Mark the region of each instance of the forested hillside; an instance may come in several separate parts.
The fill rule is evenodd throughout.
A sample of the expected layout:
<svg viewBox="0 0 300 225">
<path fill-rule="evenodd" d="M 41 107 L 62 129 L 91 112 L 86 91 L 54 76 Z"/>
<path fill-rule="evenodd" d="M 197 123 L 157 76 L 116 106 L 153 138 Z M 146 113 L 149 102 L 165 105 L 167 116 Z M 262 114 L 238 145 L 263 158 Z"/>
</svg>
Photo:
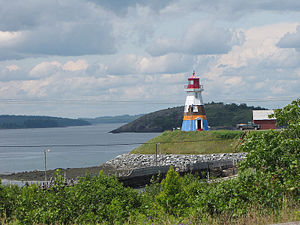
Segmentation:
<svg viewBox="0 0 300 225">
<path fill-rule="evenodd" d="M 112 131 L 112 133 L 127 132 L 161 132 L 167 130 L 171 130 L 174 128 L 181 127 L 183 115 L 183 106 L 181 106 L 162 110 L 147 114 L 119 128 Z M 205 108 L 209 126 L 213 129 L 233 129 L 237 123 L 244 123 L 252 120 L 252 110 L 265 109 L 260 107 L 248 106 L 246 104 L 242 104 L 238 105 L 233 103 L 232 104 L 216 103 L 212 102 L 212 103 L 205 104 Z"/>
<path fill-rule="evenodd" d="M 8 115 L 0 115 L 0 129 L 7 129 L 28 128 L 37 128 L 58 127 L 77 126 L 81 126 L 90 125 L 90 123 L 86 121 L 78 119 L 72 119 L 55 117 L 41 116 L 28 116 Z"/>
</svg>

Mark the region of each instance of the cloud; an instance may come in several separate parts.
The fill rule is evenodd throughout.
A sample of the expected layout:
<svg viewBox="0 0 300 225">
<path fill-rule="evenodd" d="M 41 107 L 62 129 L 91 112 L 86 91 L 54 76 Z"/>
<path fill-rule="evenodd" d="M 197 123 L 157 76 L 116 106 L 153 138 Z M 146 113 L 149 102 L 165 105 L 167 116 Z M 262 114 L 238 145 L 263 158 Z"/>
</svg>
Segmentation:
<svg viewBox="0 0 300 225">
<path fill-rule="evenodd" d="M 17 32 L 3 31 L 0 30 L 0 61 L 5 60 L 14 59 L 18 59 L 23 58 L 21 54 L 18 53 L 11 49 L 13 46 L 17 44 L 21 37 L 21 32 Z"/>
<path fill-rule="evenodd" d="M 40 23 L 41 16 L 46 11 L 47 7 L 49 11 L 49 7 L 44 4 L 48 1 L 40 1 L 32 0 L 24 1 L 20 0 L 10 1 L 0 0 L 0 11 L 1 19 L 0 24 L 1 30 L 8 31 L 13 31 L 26 30 L 36 26 Z"/>
<path fill-rule="evenodd" d="M 289 32 L 284 35 L 279 41 L 277 45 L 278 46 L 281 48 L 294 48 L 300 51 L 300 25 L 298 25 L 297 28 L 298 29 L 294 32 Z"/>
<path fill-rule="evenodd" d="M 227 53 L 233 45 L 243 43 L 243 36 L 242 32 L 234 32 L 223 28 L 217 27 L 211 22 L 206 21 L 202 21 L 194 24 L 190 26 L 184 34 L 183 37 L 178 39 L 174 38 L 160 38 L 156 40 L 151 45 L 147 47 L 147 51 L 153 56 L 157 56 L 164 55 L 170 53 L 180 53 L 196 55 L 221 54 Z"/>
<path fill-rule="evenodd" d="M 86 70 L 88 68 L 88 64 L 86 60 L 78 59 L 80 60 L 74 61 L 68 61 L 68 62 L 64 64 L 63 69 L 69 71 L 73 71 Z"/>
<path fill-rule="evenodd" d="M 96 0 L 87 0 L 94 3 L 100 6 L 110 10 L 118 14 L 124 15 L 128 12 L 128 8 L 131 7 L 141 6 L 148 7 L 156 11 L 157 11 L 164 8 L 170 4 L 174 0 L 163 0 L 165 1 L 157 0 L 148 1 L 146 0 L 113 0 L 115 1 L 108 0 L 104 0 L 100 1 Z"/>
<path fill-rule="evenodd" d="M 233 86 L 240 85 L 242 81 L 242 77 L 234 76 L 230 78 L 225 80 L 224 84 L 231 86 Z"/>
<path fill-rule="evenodd" d="M 112 63 L 108 66 L 107 73 L 112 74 L 118 75 L 135 74 L 151 74 L 174 73 L 179 73 L 187 70 L 192 66 L 194 62 L 194 58 L 192 56 L 188 56 L 179 54 L 170 54 L 162 56 L 156 57 L 147 57 L 131 54 L 129 55 L 124 55 L 118 58 Z"/>
<path fill-rule="evenodd" d="M 171 15 L 179 15 L 196 12 L 199 13 L 204 13 L 219 19 L 232 21 L 254 13 L 265 12 L 300 12 L 300 4 L 298 0 L 275 0 L 277 1 L 269 0 L 254 0 L 250 1 L 232 0 L 225 1 L 221 0 L 210 1 L 202 0 L 191 0 L 187 1 L 183 0 L 178 0 L 172 2 L 163 9 L 161 11 L 162 14 Z"/>
<path fill-rule="evenodd" d="M 16 71 L 21 69 L 17 66 L 18 65 L 13 64 L 11 65 L 6 66 L 6 69 L 11 72 L 12 71 Z"/>
<path fill-rule="evenodd" d="M 102 77 L 107 74 L 107 69 L 108 69 L 107 65 L 103 64 L 99 62 L 95 62 L 97 63 L 90 64 L 87 68 L 86 71 L 87 75 L 97 77 Z"/>
<path fill-rule="evenodd" d="M 44 62 L 40 63 L 32 68 L 32 69 L 29 73 L 30 77 L 35 78 L 39 78 L 48 77 L 58 72 L 59 71 L 61 71 L 62 67 L 61 63 L 57 61 L 54 61 L 50 62 Z"/>
<path fill-rule="evenodd" d="M 79 0 L 69 1 L 65 1 L 58 4 L 57 2 L 48 0 L 43 1 L 31 0 L 28 2 L 17 0 L 12 2 L 8 2 L 0 1 L 0 13 L 3 19 L 0 21 L 0 60 L 15 58 L 23 58 L 27 57 L 49 55 L 74 56 L 92 54 L 111 54 L 116 52 L 116 39 L 114 35 L 113 20 L 113 16 L 101 8 L 94 9 L 96 7 Z"/>
<path fill-rule="evenodd" d="M 1 17 L 0 24 L 1 30 L 6 31 L 24 31 L 33 30 L 39 27 L 50 26 L 54 24 L 65 23 L 81 23 L 98 22 L 94 20 L 108 18 L 108 14 L 101 8 L 95 9 L 95 6 L 87 3 L 86 1 L 76 0 L 66 0 L 62 2 L 58 2 L 49 0 L 38 1 L 40 0 L 26 0 L 28 1 L 16 0 L 12 1 L 0 0 L 0 13 Z"/>
<path fill-rule="evenodd" d="M 234 46 L 232 50 L 227 54 L 222 55 L 220 59 L 220 65 L 236 68 L 240 67 L 247 66 L 251 63 L 251 65 L 259 63 L 263 60 L 268 59 L 281 50 L 276 46 L 277 43 L 284 34 L 292 30 L 294 30 L 297 24 L 293 23 L 280 23 L 278 24 L 274 24 L 257 27 L 255 27 L 248 29 L 243 32 L 245 36 L 245 41 L 242 45 L 238 46 Z"/>
<path fill-rule="evenodd" d="M 183 41 L 183 48 L 185 52 L 193 54 L 218 54 L 227 53 L 231 48 L 234 43 L 232 43 L 233 38 L 233 34 L 231 31 L 221 28 L 215 27 L 212 23 L 208 22 L 201 22 L 193 25 L 188 29 Z"/>
<path fill-rule="evenodd" d="M 20 34 L 20 32 L 16 32 L 2 31 L 0 29 L 0 47 L 4 47 L 6 46 L 8 47 L 14 44 L 15 41 L 19 38 Z"/>
<path fill-rule="evenodd" d="M 76 56 L 90 54 L 110 54 L 115 52 L 114 38 L 108 25 L 109 24 L 77 24 L 70 23 L 72 24 L 61 24 L 56 26 L 46 27 L 41 27 L 35 30 L 23 32 L 22 39 L 15 45 L 11 47 L 11 50 L 25 54 L 34 55 L 49 55 L 72 56 Z"/>
<path fill-rule="evenodd" d="M 0 71 L 0 82 L 4 82 L 16 80 L 25 80 L 29 78 L 22 73 L 24 73 L 18 65 L 14 64 L 10 64 L 6 66 L 1 70 Z"/>
<path fill-rule="evenodd" d="M 209 96 L 208 100 L 218 100 L 236 102 L 243 102 L 243 99 L 256 99 L 260 105 L 259 99 L 263 99 L 267 97 L 275 97 L 282 98 L 282 96 L 293 96 L 298 95 L 297 86 L 299 86 L 299 53 L 292 49 L 282 49 L 277 46 L 278 41 L 287 33 L 295 31 L 297 24 L 293 23 L 289 24 L 285 24 L 282 23 L 250 28 L 244 31 L 245 37 L 245 41 L 241 46 L 236 46 L 229 52 L 220 56 L 213 61 L 215 64 L 210 66 L 210 70 L 205 73 L 201 76 L 206 88 L 205 94 Z"/>
</svg>

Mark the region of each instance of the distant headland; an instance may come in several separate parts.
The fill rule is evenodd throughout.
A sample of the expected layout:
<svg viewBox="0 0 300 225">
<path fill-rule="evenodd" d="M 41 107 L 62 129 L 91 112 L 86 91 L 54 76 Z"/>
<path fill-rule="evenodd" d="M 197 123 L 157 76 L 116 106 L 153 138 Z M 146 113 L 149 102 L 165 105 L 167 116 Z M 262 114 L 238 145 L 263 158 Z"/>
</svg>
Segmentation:
<svg viewBox="0 0 300 225">
<path fill-rule="evenodd" d="M 132 132 L 162 132 L 168 130 L 176 129 L 177 127 L 181 127 L 184 109 L 184 107 L 180 106 L 161 110 L 144 115 L 131 122 L 111 131 L 111 133 Z M 252 120 L 252 110 L 259 110 L 266 109 L 260 107 L 248 106 L 245 104 L 225 104 L 222 102 L 217 103 L 213 102 L 205 104 L 205 108 L 208 124 L 212 129 L 235 129 L 235 125 L 239 123 L 245 123 Z"/>
<path fill-rule="evenodd" d="M 73 119 L 56 117 L 44 116 L 35 116 L 15 115 L 0 115 L 0 129 L 10 129 L 31 128 L 47 128 L 58 127 L 79 126 L 84 126 L 89 125 L 91 124 L 87 121 L 79 119 Z"/>
</svg>

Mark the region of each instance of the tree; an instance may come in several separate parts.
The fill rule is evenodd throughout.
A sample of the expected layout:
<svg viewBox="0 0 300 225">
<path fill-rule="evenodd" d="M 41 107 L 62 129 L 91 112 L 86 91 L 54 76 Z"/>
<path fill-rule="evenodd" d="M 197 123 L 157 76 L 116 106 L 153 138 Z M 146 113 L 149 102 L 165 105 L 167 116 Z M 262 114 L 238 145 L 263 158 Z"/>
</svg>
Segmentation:
<svg viewBox="0 0 300 225">
<path fill-rule="evenodd" d="M 174 171 L 173 167 L 170 167 L 165 179 L 162 180 L 161 185 L 162 190 L 156 198 L 159 204 L 160 205 L 164 208 L 167 213 L 173 214 L 177 214 L 187 206 L 186 203 L 186 197 L 187 197 L 183 187 L 183 180 L 176 171 Z"/>
</svg>

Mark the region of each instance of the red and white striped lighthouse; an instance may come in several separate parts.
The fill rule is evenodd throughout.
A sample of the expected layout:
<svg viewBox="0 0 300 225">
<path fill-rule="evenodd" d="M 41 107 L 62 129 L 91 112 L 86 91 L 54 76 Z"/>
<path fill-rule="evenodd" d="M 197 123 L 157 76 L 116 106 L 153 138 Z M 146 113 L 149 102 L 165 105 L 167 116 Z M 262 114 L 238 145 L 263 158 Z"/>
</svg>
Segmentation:
<svg viewBox="0 0 300 225">
<path fill-rule="evenodd" d="M 200 84 L 200 78 L 199 78 L 195 76 L 195 72 L 193 72 L 193 76 L 188 78 L 188 85 L 185 85 L 185 90 L 187 93 L 187 95 L 184 110 L 184 115 L 181 130 L 184 131 L 209 130 L 206 116 L 202 97 L 201 92 L 204 90 L 203 85 Z"/>
</svg>

